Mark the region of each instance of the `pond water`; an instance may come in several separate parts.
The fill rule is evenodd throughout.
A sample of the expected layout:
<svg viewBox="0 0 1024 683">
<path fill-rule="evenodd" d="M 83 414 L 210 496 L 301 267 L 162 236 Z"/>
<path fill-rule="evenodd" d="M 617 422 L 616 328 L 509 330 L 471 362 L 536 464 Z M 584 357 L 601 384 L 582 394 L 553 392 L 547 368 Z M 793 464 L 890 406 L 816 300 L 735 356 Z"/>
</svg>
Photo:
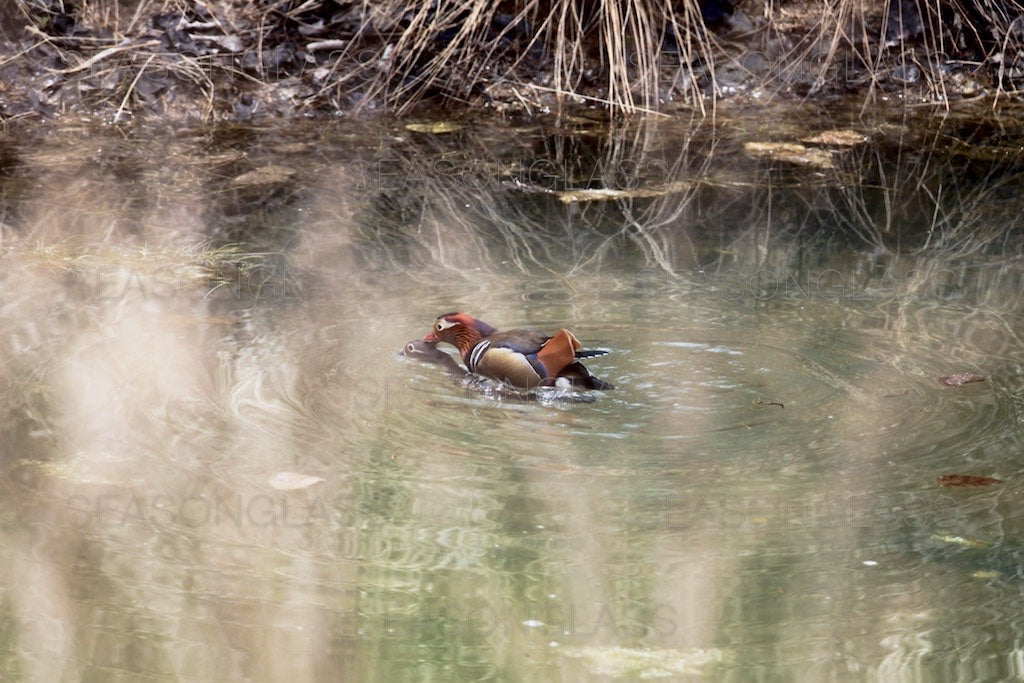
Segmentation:
<svg viewBox="0 0 1024 683">
<path fill-rule="evenodd" d="M 715 122 L 672 118 L 612 123 L 579 118 L 534 122 L 323 121 L 283 128 L 178 131 L 65 126 L 40 139 L 8 132 L 0 142 L 0 457 L 2 462 L 0 671 L 4 680 L 638 680 L 1003 680 L 1024 674 L 1024 417 L 1021 128 L 1005 121 L 927 112 L 905 120 L 808 110 L 783 116 L 723 111 Z M 463 309 L 499 327 L 570 328 L 588 346 L 612 349 L 587 367 L 617 387 L 583 402 L 499 398 L 467 389 L 437 367 L 397 356 L 406 342 L 426 335 L 436 315 Z M 976 487 L 940 485 L 948 474 L 996 478 Z M 938 381 L 959 372 L 984 378 L 955 387 Z"/>
</svg>

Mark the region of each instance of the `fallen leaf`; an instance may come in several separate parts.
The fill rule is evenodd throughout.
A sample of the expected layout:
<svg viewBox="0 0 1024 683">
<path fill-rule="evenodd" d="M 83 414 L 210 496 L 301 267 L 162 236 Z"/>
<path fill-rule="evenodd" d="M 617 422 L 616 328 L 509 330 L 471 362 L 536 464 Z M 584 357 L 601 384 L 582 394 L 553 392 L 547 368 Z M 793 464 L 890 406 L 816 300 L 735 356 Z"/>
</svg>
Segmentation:
<svg viewBox="0 0 1024 683">
<path fill-rule="evenodd" d="M 967 538 L 960 536 L 934 534 L 930 537 L 934 540 L 940 541 L 951 544 L 959 545 L 967 548 L 982 549 L 990 547 L 992 544 L 988 542 Z"/>
<path fill-rule="evenodd" d="M 458 123 L 447 121 L 438 121 L 440 122 L 416 123 L 410 123 L 405 125 L 406 129 L 414 132 L 418 132 L 436 134 L 442 134 L 460 130 L 464 127 Z"/>
<path fill-rule="evenodd" d="M 940 486 L 949 487 L 981 487 L 1001 483 L 1003 480 L 985 476 L 949 474 L 939 476 L 936 481 Z"/>
<path fill-rule="evenodd" d="M 826 150 L 814 148 L 810 148 L 798 143 L 747 142 L 744 146 L 745 151 L 752 156 L 761 157 L 768 157 L 792 163 L 826 169 L 834 168 L 832 153 Z"/>
<path fill-rule="evenodd" d="M 229 52 L 235 53 L 240 52 L 244 49 L 244 44 L 241 38 L 236 35 L 213 35 L 211 36 L 196 36 L 196 39 L 207 39 Z"/>
<path fill-rule="evenodd" d="M 971 573 L 971 577 L 978 579 L 997 579 L 1001 577 L 1000 573 L 996 571 L 992 570 L 979 570 Z"/>
<path fill-rule="evenodd" d="M 944 386 L 953 387 L 959 387 L 965 384 L 984 381 L 986 377 L 977 374 L 969 373 L 956 373 L 951 375 L 938 378 L 939 383 Z"/>
<path fill-rule="evenodd" d="M 306 46 L 307 51 L 313 52 L 318 51 L 344 50 L 350 42 L 348 41 L 337 39 L 327 39 L 308 43 Z"/>
<path fill-rule="evenodd" d="M 325 481 L 323 478 L 315 476 L 292 472 L 283 471 L 276 474 L 268 479 L 268 484 L 276 490 L 289 491 L 305 489 L 317 484 Z"/>
<path fill-rule="evenodd" d="M 692 187 L 691 183 L 683 181 L 660 186 L 644 187 L 629 189 L 601 188 L 568 190 L 555 192 L 561 202 L 568 204 L 572 203 L 632 198 L 646 198 L 662 196 L 687 190 Z"/>
<path fill-rule="evenodd" d="M 231 185 L 237 187 L 242 187 L 274 184 L 283 182 L 295 175 L 295 171 L 281 166 L 271 165 L 237 176 L 231 181 Z"/>
<path fill-rule="evenodd" d="M 828 130 L 811 137 L 800 140 L 804 143 L 842 147 L 850 147 L 867 142 L 868 138 L 866 135 L 852 130 Z"/>
<path fill-rule="evenodd" d="M 756 403 L 759 405 L 768 406 L 772 406 L 782 408 L 784 408 L 784 404 L 780 402 L 774 401 L 768 401 L 758 400 Z"/>
</svg>

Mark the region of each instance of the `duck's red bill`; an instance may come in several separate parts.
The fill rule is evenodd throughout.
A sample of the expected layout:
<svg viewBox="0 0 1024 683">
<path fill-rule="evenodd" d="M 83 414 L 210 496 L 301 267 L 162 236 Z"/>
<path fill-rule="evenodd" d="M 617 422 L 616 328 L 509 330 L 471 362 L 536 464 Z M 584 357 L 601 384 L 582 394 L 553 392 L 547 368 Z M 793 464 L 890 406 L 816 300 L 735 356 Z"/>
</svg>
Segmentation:
<svg viewBox="0 0 1024 683">
<path fill-rule="evenodd" d="M 422 339 L 422 341 L 430 343 L 436 343 L 439 341 L 435 333 L 431 332 Z"/>
</svg>

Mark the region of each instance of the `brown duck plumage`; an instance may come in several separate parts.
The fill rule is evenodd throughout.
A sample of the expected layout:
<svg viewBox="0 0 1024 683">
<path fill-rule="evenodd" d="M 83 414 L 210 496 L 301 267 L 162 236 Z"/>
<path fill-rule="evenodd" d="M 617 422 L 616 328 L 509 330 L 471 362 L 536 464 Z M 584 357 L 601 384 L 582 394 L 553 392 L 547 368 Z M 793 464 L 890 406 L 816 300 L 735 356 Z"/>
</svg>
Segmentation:
<svg viewBox="0 0 1024 683">
<path fill-rule="evenodd" d="M 577 359 L 601 355 L 608 351 L 582 350 L 580 343 L 571 332 L 563 329 L 552 336 L 534 329 L 519 329 L 502 332 L 464 313 L 448 313 L 437 318 L 430 334 L 424 337 L 425 342 L 446 342 L 457 348 L 467 368 L 471 371 L 518 387 L 559 386 L 561 378 L 569 385 L 577 388 L 606 390 L 614 387 L 594 376 Z"/>
</svg>

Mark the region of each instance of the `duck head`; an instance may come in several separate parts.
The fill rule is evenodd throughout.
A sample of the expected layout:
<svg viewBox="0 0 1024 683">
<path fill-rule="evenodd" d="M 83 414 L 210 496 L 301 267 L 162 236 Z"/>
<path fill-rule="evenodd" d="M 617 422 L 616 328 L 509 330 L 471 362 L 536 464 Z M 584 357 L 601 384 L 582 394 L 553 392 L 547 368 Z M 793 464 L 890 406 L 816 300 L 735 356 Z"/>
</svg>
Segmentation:
<svg viewBox="0 0 1024 683">
<path fill-rule="evenodd" d="M 443 342 L 451 344 L 463 352 L 477 343 L 483 338 L 496 332 L 495 328 L 463 312 L 452 312 L 438 317 L 433 325 L 431 332 L 423 338 L 423 342 L 434 343 Z"/>
</svg>

